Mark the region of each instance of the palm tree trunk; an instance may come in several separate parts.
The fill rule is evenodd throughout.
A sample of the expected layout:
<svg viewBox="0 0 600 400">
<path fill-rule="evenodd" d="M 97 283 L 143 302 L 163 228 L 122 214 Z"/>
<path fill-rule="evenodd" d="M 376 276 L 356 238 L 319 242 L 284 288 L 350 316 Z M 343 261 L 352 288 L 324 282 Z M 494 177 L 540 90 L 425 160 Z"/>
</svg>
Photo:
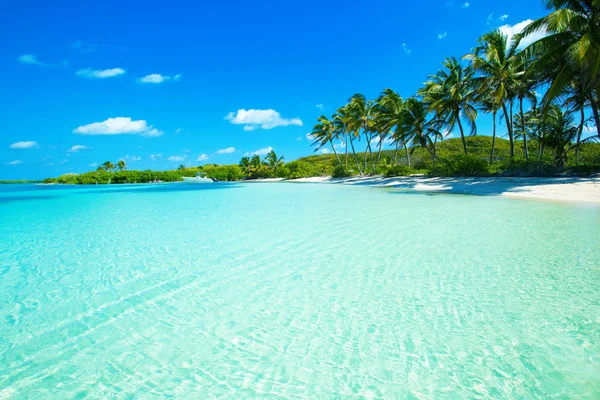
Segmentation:
<svg viewBox="0 0 600 400">
<path fill-rule="evenodd" d="M 376 165 L 378 166 L 380 162 L 381 154 L 382 150 L 383 138 L 380 134 L 379 148 L 378 151 L 377 161 Z"/>
<path fill-rule="evenodd" d="M 348 167 L 348 135 L 346 135 L 345 154 L 345 168 L 347 171 Z"/>
<path fill-rule="evenodd" d="M 432 158 L 433 167 L 435 170 L 435 159 L 437 158 L 436 154 L 437 136 L 437 134 L 434 139 L 433 149 Z M 466 151 L 466 148 L 465 149 Z"/>
<path fill-rule="evenodd" d="M 338 154 L 332 141 L 333 140 L 329 140 L 330 144 L 338 162 L 341 168 L 344 169 L 343 165 Z"/>
<path fill-rule="evenodd" d="M 527 135 L 525 131 L 525 119 L 523 111 L 523 98 L 519 96 L 521 119 L 521 129 L 523 137 L 525 159 L 528 160 L 528 154 L 527 139 Z"/>
<path fill-rule="evenodd" d="M 490 162 L 490 166 L 492 165 L 493 161 L 495 145 L 496 133 L 496 112 L 495 110 L 492 114 L 493 116 L 493 132 L 491 149 Z"/>
<path fill-rule="evenodd" d="M 541 131 L 541 135 L 539 140 L 541 144 L 540 145 L 540 151 L 539 164 L 538 162 L 540 168 L 541 167 L 543 159 L 545 147 L 544 144 L 544 135 L 543 131 Z"/>
<path fill-rule="evenodd" d="M 464 134 L 464 132 L 461 121 L 460 120 L 460 109 L 458 112 L 457 120 L 460 131 L 461 137 L 462 142 L 465 155 L 469 155 L 467 153 L 467 146 Z"/>
<path fill-rule="evenodd" d="M 593 113 L 597 129 L 597 134 L 600 139 L 600 117 L 598 109 L 598 106 L 593 98 L 590 99 L 591 106 Z"/>
<path fill-rule="evenodd" d="M 395 146 L 395 150 L 394 157 L 392 165 L 396 165 L 397 159 L 399 148 L 399 142 L 396 141 Z"/>
<path fill-rule="evenodd" d="M 575 162 L 578 163 L 578 155 L 580 146 L 580 142 L 585 122 L 585 113 L 583 105 L 580 109 L 581 120 L 579 128 L 576 142 L 575 153 Z"/>
<path fill-rule="evenodd" d="M 355 160 L 358 171 L 361 176 L 363 175 L 363 173 L 361 169 L 358 161 L 353 143 L 353 139 L 351 135 L 350 138 L 350 142 L 354 159 Z"/>
<path fill-rule="evenodd" d="M 410 167 L 411 167 L 411 163 L 410 156 L 407 145 L 407 141 L 405 141 L 404 144 L 404 146 L 406 154 L 408 165 Z"/>
<path fill-rule="evenodd" d="M 513 139 L 512 128 L 509 114 L 506 109 L 506 105 L 503 101 L 502 106 L 508 131 L 510 146 L 510 161 L 513 162 L 514 160 L 514 143 Z"/>
</svg>

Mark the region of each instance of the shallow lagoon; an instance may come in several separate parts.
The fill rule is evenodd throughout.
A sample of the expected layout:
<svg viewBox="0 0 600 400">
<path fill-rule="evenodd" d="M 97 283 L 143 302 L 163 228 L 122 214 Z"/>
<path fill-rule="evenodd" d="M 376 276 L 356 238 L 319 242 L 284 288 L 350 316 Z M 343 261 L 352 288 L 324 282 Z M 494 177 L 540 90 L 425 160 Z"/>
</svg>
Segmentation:
<svg viewBox="0 0 600 400">
<path fill-rule="evenodd" d="M 0 186 L 0 398 L 145 397 L 251 397 L 328 398 L 332 397 L 497 398 L 599 398 L 600 392 L 600 209 L 596 206 L 512 200 L 494 197 L 405 193 L 399 190 L 322 184 L 251 183 L 220 185 L 144 185 L 88 187 L 60 186 Z"/>
</svg>

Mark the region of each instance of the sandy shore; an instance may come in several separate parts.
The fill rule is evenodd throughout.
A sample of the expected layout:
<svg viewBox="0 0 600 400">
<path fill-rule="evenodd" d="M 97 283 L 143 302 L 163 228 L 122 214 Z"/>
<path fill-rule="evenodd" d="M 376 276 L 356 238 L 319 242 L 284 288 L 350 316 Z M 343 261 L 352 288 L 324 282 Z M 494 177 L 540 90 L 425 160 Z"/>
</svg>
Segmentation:
<svg viewBox="0 0 600 400">
<path fill-rule="evenodd" d="M 287 182 L 326 183 L 331 183 L 353 185 L 365 185 L 379 187 L 392 187 L 402 189 L 426 192 L 438 192 L 483 195 L 491 195 L 518 198 L 554 201 L 580 202 L 600 204 L 600 176 L 591 177 L 537 178 L 444 178 L 419 176 L 386 178 L 380 177 L 359 177 L 339 179 L 333 179 L 329 177 L 317 177 L 292 180 Z"/>
</svg>

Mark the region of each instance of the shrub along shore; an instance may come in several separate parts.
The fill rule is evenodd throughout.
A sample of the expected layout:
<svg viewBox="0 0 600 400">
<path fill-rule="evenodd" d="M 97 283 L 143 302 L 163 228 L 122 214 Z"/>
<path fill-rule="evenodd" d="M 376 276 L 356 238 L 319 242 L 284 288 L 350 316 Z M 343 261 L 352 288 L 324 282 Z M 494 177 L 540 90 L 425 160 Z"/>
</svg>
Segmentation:
<svg viewBox="0 0 600 400">
<path fill-rule="evenodd" d="M 422 174 L 432 176 L 488 176 L 527 177 L 576 176 L 600 173 L 600 143 L 583 143 L 576 159 L 573 151 L 567 153 L 565 165 L 557 167 L 553 154 L 549 151 L 541 156 L 539 146 L 535 140 L 528 142 L 529 160 L 524 159 L 524 149 L 517 144 L 515 151 L 514 161 L 510 161 L 510 144 L 508 140 L 496 138 L 494 155 L 490 162 L 492 138 L 485 136 L 465 137 L 469 149 L 469 155 L 465 156 L 462 152 L 463 147 L 460 137 L 439 141 L 435 159 L 425 148 L 417 147 L 411 150 L 408 157 L 404 151 L 383 150 L 380 156 L 373 154 L 373 158 L 379 157 L 379 162 L 376 167 L 376 174 L 387 176 L 405 176 L 415 174 Z M 364 164 L 366 153 L 356 153 L 356 159 L 351 152 L 341 152 L 338 156 L 345 168 L 340 168 L 337 156 L 333 154 L 324 154 L 308 156 L 286 163 L 282 157 L 271 151 L 263 160 L 258 156 L 242 158 L 239 164 L 226 165 L 210 164 L 199 166 L 181 166 L 177 169 L 164 171 L 142 170 L 129 170 L 123 161 L 119 167 L 107 162 L 97 170 L 81 174 L 66 174 L 56 178 L 45 179 L 43 183 L 78 184 L 125 184 L 159 182 L 179 182 L 182 178 L 202 173 L 219 181 L 239 181 L 253 179 L 276 178 L 294 179 L 321 176 L 346 177 L 359 174 L 355 167 L 357 161 Z M 367 165 L 371 163 L 371 156 L 367 153 Z"/>
</svg>

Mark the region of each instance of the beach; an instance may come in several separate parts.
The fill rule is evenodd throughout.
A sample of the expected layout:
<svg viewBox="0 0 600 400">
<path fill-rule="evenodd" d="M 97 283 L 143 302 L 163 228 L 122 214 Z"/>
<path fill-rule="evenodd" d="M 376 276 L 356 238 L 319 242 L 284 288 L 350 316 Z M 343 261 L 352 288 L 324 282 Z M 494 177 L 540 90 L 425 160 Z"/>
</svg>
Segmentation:
<svg viewBox="0 0 600 400">
<path fill-rule="evenodd" d="M 364 185 L 376 187 L 390 187 L 418 192 L 432 192 L 494 196 L 525 199 L 600 204 L 600 176 L 586 177 L 523 178 L 509 177 L 444 178 L 420 176 L 398 177 L 387 178 L 380 176 L 373 177 L 357 177 L 336 179 L 329 177 L 315 177 L 290 180 L 286 182 L 311 183 L 330 183 L 352 185 Z M 281 179 L 262 181 L 282 181 Z"/>
</svg>

